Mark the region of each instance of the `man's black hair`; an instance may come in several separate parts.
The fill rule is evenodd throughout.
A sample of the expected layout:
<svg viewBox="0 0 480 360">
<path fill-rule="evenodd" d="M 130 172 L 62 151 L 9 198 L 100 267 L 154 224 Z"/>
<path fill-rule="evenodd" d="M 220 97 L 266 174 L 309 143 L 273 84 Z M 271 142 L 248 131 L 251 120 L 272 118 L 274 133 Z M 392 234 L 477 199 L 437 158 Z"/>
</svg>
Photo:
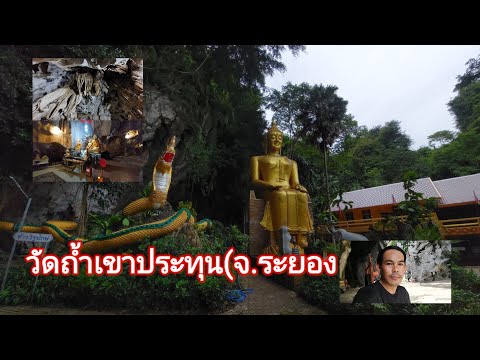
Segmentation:
<svg viewBox="0 0 480 360">
<path fill-rule="evenodd" d="M 386 251 L 391 249 L 399 251 L 403 254 L 404 258 L 404 262 L 406 262 L 406 255 L 405 251 L 401 248 L 395 245 L 390 245 L 392 246 L 388 246 L 380 250 L 377 257 L 377 263 L 379 266 L 382 265 L 383 261 L 383 256 Z"/>
</svg>

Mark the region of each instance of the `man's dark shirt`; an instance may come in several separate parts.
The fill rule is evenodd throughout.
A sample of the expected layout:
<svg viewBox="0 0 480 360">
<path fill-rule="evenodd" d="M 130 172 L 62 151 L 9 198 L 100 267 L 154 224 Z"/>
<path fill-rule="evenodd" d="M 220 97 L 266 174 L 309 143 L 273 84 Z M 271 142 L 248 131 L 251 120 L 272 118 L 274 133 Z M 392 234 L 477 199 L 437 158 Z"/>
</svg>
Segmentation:
<svg viewBox="0 0 480 360">
<path fill-rule="evenodd" d="M 391 294 L 381 285 L 380 281 L 375 282 L 375 283 L 362 288 L 358 291 L 352 303 L 394 303 L 411 304 L 410 300 L 409 295 L 406 289 L 402 286 L 398 286 L 395 294 Z"/>
</svg>

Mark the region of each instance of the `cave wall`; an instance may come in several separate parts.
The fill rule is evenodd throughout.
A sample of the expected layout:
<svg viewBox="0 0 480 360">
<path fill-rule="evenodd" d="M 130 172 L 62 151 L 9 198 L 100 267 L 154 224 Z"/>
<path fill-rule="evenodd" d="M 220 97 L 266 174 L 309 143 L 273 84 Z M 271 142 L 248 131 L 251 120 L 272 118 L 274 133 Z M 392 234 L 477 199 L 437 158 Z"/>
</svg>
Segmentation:
<svg viewBox="0 0 480 360">
<path fill-rule="evenodd" d="M 426 282 L 444 279 L 451 277 L 450 261 L 451 253 L 451 241 L 443 240 L 441 241 L 415 241 L 410 243 L 408 247 L 407 258 L 407 277 L 412 281 Z"/>
</svg>

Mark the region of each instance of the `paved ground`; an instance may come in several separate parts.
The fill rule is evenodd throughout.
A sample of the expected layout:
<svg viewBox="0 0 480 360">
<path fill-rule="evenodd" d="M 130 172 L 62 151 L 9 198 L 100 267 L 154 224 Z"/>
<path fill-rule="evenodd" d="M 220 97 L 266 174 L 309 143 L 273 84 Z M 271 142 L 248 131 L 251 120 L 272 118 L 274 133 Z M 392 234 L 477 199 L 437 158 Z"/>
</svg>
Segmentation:
<svg viewBox="0 0 480 360">
<path fill-rule="evenodd" d="M 242 279 L 242 285 L 246 288 L 250 288 L 254 291 L 246 296 L 248 297 L 232 309 L 224 313 L 224 315 L 327 315 L 326 311 L 309 304 L 301 298 L 292 290 L 290 290 L 274 282 L 270 279 L 262 276 L 249 276 Z"/>
<path fill-rule="evenodd" d="M 274 282 L 270 279 L 262 276 L 251 276 L 242 279 L 242 286 L 253 290 L 243 302 L 239 302 L 236 306 L 220 315 L 326 315 L 327 313 L 323 310 L 307 303 L 294 292 Z M 70 308 L 56 308 L 29 306 L 0 306 L 0 316 L 3 315 L 126 315 L 139 314 L 126 310 L 95 311 Z M 141 313 L 151 315 L 163 315 L 168 313 L 156 312 Z"/>
<path fill-rule="evenodd" d="M 430 282 L 410 282 L 404 281 L 400 284 L 406 288 L 410 296 L 411 303 L 451 303 L 451 282 L 450 278 L 445 280 L 442 280 Z M 344 293 L 340 295 L 340 303 L 352 303 L 353 299 L 359 288 L 350 288 Z"/>
</svg>

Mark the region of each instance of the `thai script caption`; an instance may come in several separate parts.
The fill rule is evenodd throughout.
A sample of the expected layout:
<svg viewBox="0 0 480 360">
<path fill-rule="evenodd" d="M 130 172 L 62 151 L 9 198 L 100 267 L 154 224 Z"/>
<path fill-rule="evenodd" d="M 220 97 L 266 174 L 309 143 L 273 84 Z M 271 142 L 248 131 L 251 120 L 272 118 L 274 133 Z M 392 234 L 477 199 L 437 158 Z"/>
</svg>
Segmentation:
<svg viewBox="0 0 480 360">
<path fill-rule="evenodd" d="M 32 262 L 30 271 L 31 275 L 77 276 L 80 272 L 81 264 L 85 264 L 86 275 L 109 276 L 117 276 L 122 274 L 124 262 L 129 265 L 129 274 L 133 276 L 150 276 L 156 274 L 163 276 L 180 273 L 185 271 L 188 276 L 196 276 L 197 280 L 202 283 L 206 281 L 206 276 L 224 276 L 231 282 L 235 282 L 235 271 L 240 275 L 258 275 L 261 267 L 261 273 L 266 276 L 285 274 L 292 276 L 300 276 L 304 275 L 319 276 L 323 274 L 331 276 L 337 275 L 338 259 L 335 254 L 328 255 L 324 258 L 317 254 L 303 255 L 289 255 L 279 256 L 268 254 L 258 255 L 256 267 L 252 267 L 250 256 L 243 254 L 235 254 L 235 248 L 230 247 L 224 255 L 201 254 L 193 256 L 189 254 L 174 256 L 167 254 L 157 254 L 155 246 L 148 246 L 147 255 L 141 254 L 98 254 L 92 255 L 80 253 L 82 241 L 72 241 L 68 244 L 71 252 L 60 257 L 54 254 L 45 254 L 45 249 L 37 247 L 31 248 L 25 259 L 26 263 Z"/>
</svg>

